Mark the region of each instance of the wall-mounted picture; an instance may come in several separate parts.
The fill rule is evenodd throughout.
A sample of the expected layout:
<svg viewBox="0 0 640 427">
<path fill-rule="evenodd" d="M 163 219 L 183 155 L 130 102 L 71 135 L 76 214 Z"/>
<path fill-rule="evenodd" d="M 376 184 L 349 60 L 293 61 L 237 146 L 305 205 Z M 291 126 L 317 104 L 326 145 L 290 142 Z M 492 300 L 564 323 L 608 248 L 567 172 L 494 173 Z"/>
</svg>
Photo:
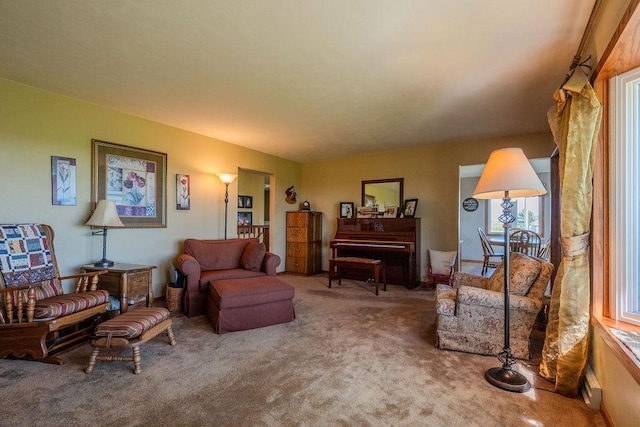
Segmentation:
<svg viewBox="0 0 640 427">
<path fill-rule="evenodd" d="M 407 199 L 404 204 L 403 215 L 405 217 L 414 217 L 416 214 L 418 199 Z"/>
<path fill-rule="evenodd" d="M 92 202 L 97 204 L 99 200 L 105 199 L 115 201 L 117 212 L 125 227 L 135 228 L 150 227 L 166 227 L 166 216 L 167 202 L 166 198 L 167 154 L 163 153 L 126 146 L 98 140 L 92 140 Z"/>
<path fill-rule="evenodd" d="M 386 206 L 383 215 L 384 218 L 396 218 L 398 215 L 398 210 L 399 210 L 398 206 Z"/>
<path fill-rule="evenodd" d="M 241 226 L 248 226 L 252 225 L 252 213 L 250 212 L 238 212 L 238 225 Z"/>
<path fill-rule="evenodd" d="M 76 180 L 76 159 L 56 156 L 51 156 L 52 191 L 52 205 L 77 206 Z"/>
<path fill-rule="evenodd" d="M 354 216 L 354 203 L 352 202 L 340 202 L 340 218 L 353 218 Z"/>
<path fill-rule="evenodd" d="M 176 210 L 190 210 L 190 176 L 185 174 L 176 174 Z"/>
<path fill-rule="evenodd" d="M 253 206 L 253 196 L 239 195 L 238 198 L 238 208 L 244 208 L 251 209 Z"/>
</svg>

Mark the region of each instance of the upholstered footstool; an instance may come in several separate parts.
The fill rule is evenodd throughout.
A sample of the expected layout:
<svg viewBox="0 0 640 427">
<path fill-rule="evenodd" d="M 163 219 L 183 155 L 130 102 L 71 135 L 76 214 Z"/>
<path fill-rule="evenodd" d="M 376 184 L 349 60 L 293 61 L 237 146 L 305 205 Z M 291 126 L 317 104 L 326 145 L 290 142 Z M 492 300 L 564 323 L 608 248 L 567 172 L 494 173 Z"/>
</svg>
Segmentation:
<svg viewBox="0 0 640 427">
<path fill-rule="evenodd" d="M 140 346 L 166 330 L 171 346 L 176 345 L 172 329 L 172 323 L 168 309 L 161 307 L 144 307 L 124 313 L 98 325 L 94 332 L 96 338 L 90 342 L 93 349 L 88 366 L 84 371 L 89 374 L 97 361 L 134 361 L 134 374 L 141 373 L 141 365 Z M 99 356 L 101 350 L 125 349 L 132 348 L 132 357 L 113 355 Z"/>
<path fill-rule="evenodd" d="M 263 327 L 292 321 L 295 317 L 293 302 L 295 288 L 283 282 L 273 275 L 247 278 L 216 280 L 210 282 L 207 304 L 207 315 L 216 333 L 221 334 L 228 332 L 245 330 Z"/>
</svg>

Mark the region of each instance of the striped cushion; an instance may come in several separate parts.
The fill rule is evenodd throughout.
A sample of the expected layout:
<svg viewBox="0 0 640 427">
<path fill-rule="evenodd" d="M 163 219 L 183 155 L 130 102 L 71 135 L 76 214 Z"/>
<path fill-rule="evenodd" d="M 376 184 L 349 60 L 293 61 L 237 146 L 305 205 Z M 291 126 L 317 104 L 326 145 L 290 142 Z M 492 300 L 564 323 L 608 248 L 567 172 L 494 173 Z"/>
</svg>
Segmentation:
<svg viewBox="0 0 640 427">
<path fill-rule="evenodd" d="M 170 313 L 165 307 L 146 307 L 126 312 L 97 326 L 95 330 L 95 336 L 101 336 L 122 337 L 128 339 L 135 338 L 141 335 L 146 331 L 163 321 L 169 319 Z"/>
<path fill-rule="evenodd" d="M 99 290 L 82 293 L 76 293 L 56 296 L 36 302 L 34 318 L 39 319 L 56 318 L 78 312 L 98 305 L 109 301 L 109 295 L 107 291 L 103 290 Z"/>
</svg>

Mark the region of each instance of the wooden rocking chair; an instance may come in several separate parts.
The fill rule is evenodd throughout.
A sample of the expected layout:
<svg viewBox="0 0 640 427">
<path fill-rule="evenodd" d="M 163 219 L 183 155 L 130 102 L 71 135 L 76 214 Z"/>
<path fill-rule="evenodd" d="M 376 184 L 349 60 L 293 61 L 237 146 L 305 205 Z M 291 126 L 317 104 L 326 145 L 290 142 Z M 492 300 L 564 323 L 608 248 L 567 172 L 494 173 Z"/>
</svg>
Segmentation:
<svg viewBox="0 0 640 427">
<path fill-rule="evenodd" d="M 42 224 L 1 224 L 0 232 L 0 358 L 15 358 L 41 361 L 49 363 L 62 364 L 62 360 L 53 354 L 87 338 L 100 317 L 106 310 L 109 305 L 109 295 L 107 291 L 97 289 L 98 277 L 103 271 L 60 277 L 53 247 L 54 232 L 50 226 Z M 77 284 L 74 293 L 64 294 L 60 280 L 77 279 Z"/>
</svg>

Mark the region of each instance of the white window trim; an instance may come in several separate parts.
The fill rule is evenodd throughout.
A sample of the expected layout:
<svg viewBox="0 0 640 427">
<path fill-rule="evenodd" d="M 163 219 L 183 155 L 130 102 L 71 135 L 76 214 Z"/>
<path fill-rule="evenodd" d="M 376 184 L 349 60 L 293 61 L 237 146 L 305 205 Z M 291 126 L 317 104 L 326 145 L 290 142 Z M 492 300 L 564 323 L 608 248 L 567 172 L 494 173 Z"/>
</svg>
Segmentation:
<svg viewBox="0 0 640 427">
<path fill-rule="evenodd" d="M 640 171 L 638 126 L 640 95 L 640 67 L 610 79 L 610 104 L 611 108 L 610 127 L 610 264 L 610 313 L 617 320 L 640 325 L 639 285 L 638 281 L 640 269 L 639 255 L 640 231 L 640 187 L 638 180 Z"/>
</svg>

